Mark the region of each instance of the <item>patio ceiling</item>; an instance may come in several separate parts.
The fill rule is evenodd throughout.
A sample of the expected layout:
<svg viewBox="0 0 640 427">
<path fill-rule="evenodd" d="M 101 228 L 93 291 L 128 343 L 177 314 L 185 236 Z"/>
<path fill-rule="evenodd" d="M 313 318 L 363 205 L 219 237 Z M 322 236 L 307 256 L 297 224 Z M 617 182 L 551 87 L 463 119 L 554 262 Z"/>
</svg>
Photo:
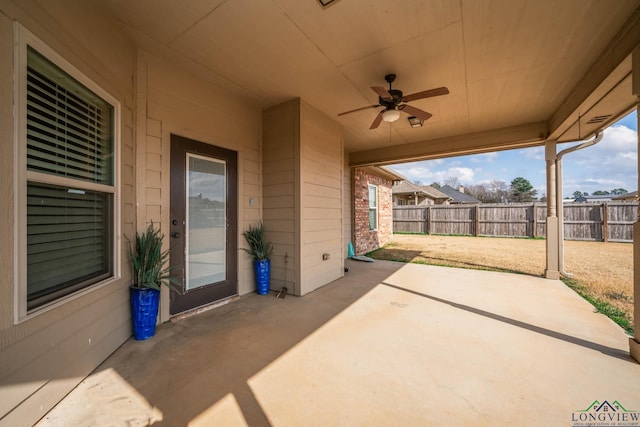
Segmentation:
<svg viewBox="0 0 640 427">
<path fill-rule="evenodd" d="M 105 7 L 143 49 L 181 63 L 202 78 L 229 91 L 230 96 L 243 98 L 262 109 L 299 97 L 344 125 L 346 151 L 351 153 L 351 164 L 381 164 L 542 144 L 547 137 L 565 141 L 584 138 L 630 111 L 636 105 L 631 88 L 631 51 L 640 44 L 640 0 L 492 0 L 488 1 L 442 0 L 341 0 L 324 9 L 317 0 L 190 0 L 184 3 L 171 0 L 96 0 L 96 7 Z M 394 87 L 408 94 L 440 86 L 449 87 L 450 95 L 414 101 L 410 104 L 434 114 L 422 128 L 410 128 L 405 115 L 391 125 L 383 122 L 377 130 L 368 130 L 378 110 L 369 109 L 338 117 L 339 112 L 379 103 L 370 86 L 386 86 L 384 74 L 398 74 Z"/>
</svg>

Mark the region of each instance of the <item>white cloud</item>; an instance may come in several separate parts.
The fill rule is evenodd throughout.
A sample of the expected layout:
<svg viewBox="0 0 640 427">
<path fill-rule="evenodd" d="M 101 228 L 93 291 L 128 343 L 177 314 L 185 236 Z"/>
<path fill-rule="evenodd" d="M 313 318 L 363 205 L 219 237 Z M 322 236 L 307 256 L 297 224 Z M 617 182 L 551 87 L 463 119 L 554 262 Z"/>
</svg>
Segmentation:
<svg viewBox="0 0 640 427">
<path fill-rule="evenodd" d="M 602 141 L 596 145 L 570 154 L 563 158 L 563 175 L 570 178 L 564 180 L 565 193 L 570 194 L 576 191 L 592 193 L 598 190 L 610 191 L 615 188 L 623 188 L 629 191 L 637 190 L 638 185 L 637 154 L 638 136 L 636 131 L 622 125 L 615 125 L 605 130 Z"/>
<path fill-rule="evenodd" d="M 599 178 L 597 179 L 586 179 L 585 178 L 584 183 L 589 184 L 593 184 L 598 185 L 605 188 L 608 186 L 613 186 L 622 185 L 625 183 L 624 182 L 612 179 L 607 179 Z"/>
<path fill-rule="evenodd" d="M 395 170 L 399 172 L 413 182 L 419 181 L 424 183 L 426 182 L 430 183 L 433 176 L 433 172 L 432 172 L 430 167 L 426 166 L 427 162 L 415 162 L 417 163 L 402 164 L 390 166 Z"/>
<path fill-rule="evenodd" d="M 438 164 L 432 164 L 432 160 L 427 162 L 420 162 L 405 164 L 393 165 L 392 168 L 408 178 L 413 182 L 420 182 L 423 184 L 430 184 L 434 182 L 442 183 L 449 178 L 456 178 L 462 183 L 466 185 L 474 184 L 475 174 L 474 170 L 468 167 L 454 166 L 461 163 L 458 161 L 452 162 L 443 168 L 437 168 Z M 441 161 L 439 165 L 444 165 Z"/>
<path fill-rule="evenodd" d="M 521 150 L 522 156 L 527 159 L 544 161 L 545 159 L 545 148 L 543 147 L 532 147 L 530 148 L 526 148 Z"/>
<path fill-rule="evenodd" d="M 477 155 L 401 164 L 392 167 L 413 181 L 419 181 L 424 184 L 436 182 L 442 183 L 450 177 L 455 177 L 464 185 L 474 185 L 499 180 L 508 184 L 516 177 L 521 176 L 529 180 L 540 194 L 546 192 L 546 173 L 544 157 L 545 151 L 543 146 L 519 150 L 513 150 Z M 605 131 L 602 141 L 594 146 L 568 154 L 563 159 L 563 179 L 564 193 L 569 195 L 576 191 L 592 193 L 598 190 L 610 191 L 615 188 L 623 188 L 631 192 L 638 188 L 638 135 L 636 131 L 622 125 L 614 125 Z M 558 151 L 563 150 L 575 144 L 558 144 Z"/>
<path fill-rule="evenodd" d="M 449 178 L 457 178 L 460 183 L 467 185 L 473 184 L 475 175 L 473 169 L 466 167 L 461 167 L 455 166 L 447 169 L 435 172 L 434 175 L 435 181 L 443 183 Z"/>
<path fill-rule="evenodd" d="M 490 153 L 485 153 L 469 157 L 469 161 L 473 163 L 482 163 L 486 162 L 490 163 L 497 159 L 500 153 L 496 152 L 492 152 Z"/>
</svg>

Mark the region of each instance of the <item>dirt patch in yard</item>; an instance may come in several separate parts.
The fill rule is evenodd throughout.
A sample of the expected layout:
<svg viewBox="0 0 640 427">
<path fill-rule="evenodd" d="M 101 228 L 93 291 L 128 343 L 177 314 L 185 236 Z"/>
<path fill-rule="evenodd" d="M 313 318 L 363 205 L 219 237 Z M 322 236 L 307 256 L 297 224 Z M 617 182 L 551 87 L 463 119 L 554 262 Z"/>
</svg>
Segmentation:
<svg viewBox="0 0 640 427">
<path fill-rule="evenodd" d="M 452 236 L 414 235 L 396 234 L 390 244 L 372 254 L 373 258 L 469 268 L 512 271 L 539 276 L 543 276 L 546 262 L 545 256 L 546 240 Z M 624 312 L 633 325 L 633 245 L 628 243 L 565 241 L 565 270 L 573 274 L 573 278 L 584 291 L 592 297 L 599 299 Z"/>
</svg>

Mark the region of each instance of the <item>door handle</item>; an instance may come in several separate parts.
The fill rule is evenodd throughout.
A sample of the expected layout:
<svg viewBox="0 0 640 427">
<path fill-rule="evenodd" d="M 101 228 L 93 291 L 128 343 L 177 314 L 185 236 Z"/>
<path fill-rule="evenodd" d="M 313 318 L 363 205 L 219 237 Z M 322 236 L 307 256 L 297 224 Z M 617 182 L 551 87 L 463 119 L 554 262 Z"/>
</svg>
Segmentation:
<svg viewBox="0 0 640 427">
<path fill-rule="evenodd" d="M 171 235 L 172 238 L 178 238 L 180 237 L 180 233 L 178 232 L 172 232 Z"/>
</svg>

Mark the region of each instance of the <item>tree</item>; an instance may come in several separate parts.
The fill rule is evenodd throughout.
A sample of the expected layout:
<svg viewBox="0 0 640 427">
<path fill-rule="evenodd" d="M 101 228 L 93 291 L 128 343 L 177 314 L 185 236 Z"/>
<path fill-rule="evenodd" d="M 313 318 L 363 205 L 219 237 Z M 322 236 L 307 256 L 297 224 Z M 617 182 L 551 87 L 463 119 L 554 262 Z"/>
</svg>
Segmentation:
<svg viewBox="0 0 640 427">
<path fill-rule="evenodd" d="M 487 184 L 488 189 L 496 203 L 506 203 L 508 200 L 509 192 L 509 188 L 506 182 L 499 180 L 493 180 Z"/>
<path fill-rule="evenodd" d="M 448 185 L 453 188 L 457 189 L 461 184 L 458 178 L 456 177 L 448 177 L 444 182 L 445 185 Z"/>
<path fill-rule="evenodd" d="M 472 185 L 465 188 L 465 192 L 471 196 L 479 200 L 483 203 L 493 203 L 493 200 L 491 200 L 491 196 L 487 190 L 486 186 L 481 184 L 476 185 Z"/>
<path fill-rule="evenodd" d="M 516 177 L 511 182 L 510 201 L 515 202 L 529 202 L 534 200 L 538 190 L 535 190 L 530 182 L 526 179 L 522 177 Z"/>
<path fill-rule="evenodd" d="M 476 198 L 484 203 L 503 203 L 507 201 L 509 192 L 507 184 L 504 181 L 494 180 L 487 183 L 470 186 L 465 189 L 466 193 Z"/>
<path fill-rule="evenodd" d="M 583 194 L 581 191 L 574 191 L 573 196 L 574 199 L 576 199 L 584 195 Z M 588 194 L 584 194 L 585 196 Z"/>
<path fill-rule="evenodd" d="M 433 182 L 431 185 L 431 187 L 438 189 L 442 187 L 441 186 L 438 182 Z"/>
<path fill-rule="evenodd" d="M 592 193 L 595 196 L 605 195 L 609 195 L 609 193 L 608 191 L 598 190 Z"/>
<path fill-rule="evenodd" d="M 628 192 L 626 189 L 622 188 L 616 188 L 618 189 L 613 189 L 611 192 L 611 194 L 616 195 L 620 195 L 628 193 Z"/>
</svg>

